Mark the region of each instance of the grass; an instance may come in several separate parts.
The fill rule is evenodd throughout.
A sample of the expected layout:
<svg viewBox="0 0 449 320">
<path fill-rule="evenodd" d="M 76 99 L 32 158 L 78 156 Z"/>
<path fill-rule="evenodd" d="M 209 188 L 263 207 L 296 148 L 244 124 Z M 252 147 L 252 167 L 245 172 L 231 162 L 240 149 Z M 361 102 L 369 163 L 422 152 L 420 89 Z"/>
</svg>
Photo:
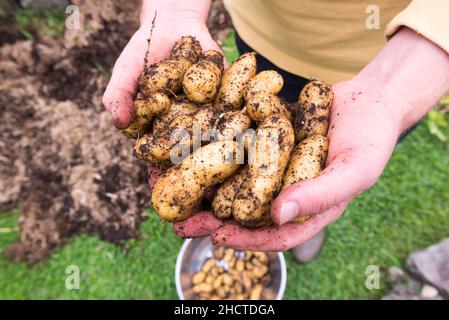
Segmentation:
<svg viewBox="0 0 449 320">
<path fill-rule="evenodd" d="M 393 265 L 403 266 L 405 258 L 411 251 L 428 246 L 449 235 L 449 152 L 437 138 L 429 132 L 425 125 L 421 125 L 404 142 L 399 145 L 379 182 L 370 190 L 352 202 L 344 216 L 330 227 L 326 244 L 319 259 L 307 265 L 296 265 L 287 252 L 288 282 L 285 299 L 378 299 L 388 287 L 381 275 L 381 290 L 368 290 L 365 286 L 365 269 L 373 264 L 383 270 Z M 56 250 L 50 259 L 31 268 L 22 263 L 11 263 L 0 254 L 0 299 L 177 299 L 174 281 L 175 259 L 183 241 L 174 236 L 169 225 L 162 225 L 152 211 L 148 220 L 140 226 L 141 239 L 129 241 L 127 249 L 101 241 L 96 236 L 84 235 L 77 236 L 68 244 Z M 0 253 L 6 246 L 19 240 L 17 228 L 18 212 L 0 213 Z M 80 290 L 66 290 L 66 268 L 71 265 L 79 266 L 81 275 Z M 442 128 L 445 135 L 449 136 L 449 128 Z"/>
</svg>

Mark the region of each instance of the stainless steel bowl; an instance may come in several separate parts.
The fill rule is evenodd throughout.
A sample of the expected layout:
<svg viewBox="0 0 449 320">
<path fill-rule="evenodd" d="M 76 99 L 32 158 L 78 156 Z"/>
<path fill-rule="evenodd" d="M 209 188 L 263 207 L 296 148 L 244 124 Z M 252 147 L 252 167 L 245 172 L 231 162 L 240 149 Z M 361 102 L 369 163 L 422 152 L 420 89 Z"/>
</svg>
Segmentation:
<svg viewBox="0 0 449 320">
<path fill-rule="evenodd" d="M 185 240 L 178 255 L 175 270 L 175 277 L 177 293 L 181 300 L 189 299 L 196 299 L 192 290 L 191 279 L 194 273 L 198 272 L 206 259 L 213 256 L 214 245 L 211 242 L 209 237 Z M 286 265 L 283 253 L 272 253 L 267 253 L 269 258 L 269 268 L 272 280 L 269 285 L 265 287 L 262 295 L 262 299 L 270 299 L 281 300 L 284 294 L 287 278 L 287 274 Z"/>
</svg>

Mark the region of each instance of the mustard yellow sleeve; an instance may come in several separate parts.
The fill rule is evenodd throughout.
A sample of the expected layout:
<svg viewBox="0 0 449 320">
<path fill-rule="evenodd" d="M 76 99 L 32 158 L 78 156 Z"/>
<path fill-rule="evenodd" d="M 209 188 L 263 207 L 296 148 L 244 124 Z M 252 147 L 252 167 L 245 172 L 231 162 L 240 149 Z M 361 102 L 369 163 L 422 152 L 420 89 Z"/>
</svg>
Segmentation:
<svg viewBox="0 0 449 320">
<path fill-rule="evenodd" d="M 444 50 L 449 53 L 449 0 L 412 0 L 408 7 L 395 16 L 388 24 L 385 31 L 387 37 L 391 37 L 401 26 L 405 26 L 415 31 L 439 46 Z"/>
</svg>

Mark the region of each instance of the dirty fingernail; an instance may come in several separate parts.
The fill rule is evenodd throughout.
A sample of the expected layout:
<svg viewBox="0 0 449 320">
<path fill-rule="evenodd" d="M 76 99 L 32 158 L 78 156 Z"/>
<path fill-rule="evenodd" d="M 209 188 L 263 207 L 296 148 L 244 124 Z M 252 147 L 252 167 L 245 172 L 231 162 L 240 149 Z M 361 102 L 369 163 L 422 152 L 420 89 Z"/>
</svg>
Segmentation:
<svg viewBox="0 0 449 320">
<path fill-rule="evenodd" d="M 282 204 L 280 212 L 280 224 L 283 224 L 292 220 L 297 217 L 299 211 L 299 207 L 297 203 L 292 201 L 289 201 Z"/>
</svg>

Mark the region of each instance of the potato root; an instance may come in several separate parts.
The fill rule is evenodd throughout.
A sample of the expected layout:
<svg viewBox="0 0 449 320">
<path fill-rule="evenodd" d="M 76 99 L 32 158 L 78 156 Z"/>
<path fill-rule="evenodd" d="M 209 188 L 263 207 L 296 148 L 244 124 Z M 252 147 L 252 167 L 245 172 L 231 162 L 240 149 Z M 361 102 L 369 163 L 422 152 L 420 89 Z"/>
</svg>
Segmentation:
<svg viewBox="0 0 449 320">
<path fill-rule="evenodd" d="M 201 53 L 201 47 L 198 41 L 193 37 L 188 36 L 180 38 L 176 43 L 169 58 L 157 63 L 153 64 L 146 68 L 139 78 L 139 87 L 143 95 L 148 96 L 158 91 L 163 90 L 173 93 L 176 93 L 180 91 L 182 87 L 182 80 L 185 73 L 191 65 L 197 61 Z"/>
<path fill-rule="evenodd" d="M 192 154 L 177 165 L 171 168 L 160 177 L 153 188 L 151 200 L 154 208 L 162 220 L 172 222 L 185 220 L 198 209 L 198 206 L 208 187 L 215 185 L 220 183 L 233 174 L 238 169 L 240 165 L 236 155 L 238 146 L 236 142 L 227 140 L 209 144 L 197 150 Z"/>
<path fill-rule="evenodd" d="M 247 101 L 256 94 L 263 92 L 267 93 L 276 94 L 282 89 L 284 81 L 281 75 L 277 72 L 273 70 L 267 70 L 259 73 L 254 76 L 248 83 L 245 94 L 245 100 Z"/>
<path fill-rule="evenodd" d="M 321 135 L 312 135 L 301 142 L 296 146 L 292 153 L 289 164 L 283 178 L 282 189 L 283 189 L 299 181 L 316 177 L 322 170 L 326 160 L 328 149 L 328 139 Z M 293 222 L 300 223 L 305 222 L 308 218 L 308 216 L 297 217 Z"/>
<path fill-rule="evenodd" d="M 187 98 L 191 101 L 202 104 L 212 102 L 214 99 L 220 86 L 223 68 L 223 56 L 220 52 L 213 50 L 208 50 L 201 55 L 198 62 L 190 67 L 186 72 L 183 78 L 182 86 Z"/>
<path fill-rule="evenodd" d="M 135 115 L 133 120 L 127 128 L 122 131 L 127 137 L 135 139 L 139 137 L 144 135 L 149 129 L 151 124 L 154 117 L 160 114 L 167 112 L 170 106 L 170 101 L 167 95 L 161 92 L 157 92 L 152 94 L 145 99 L 137 99 L 134 101 Z"/>
<path fill-rule="evenodd" d="M 291 121 L 292 117 L 290 111 L 286 107 L 284 103 L 275 95 L 270 93 L 264 92 L 259 92 L 249 97 L 246 104 L 246 112 L 253 120 L 257 121 L 261 121 L 267 117 L 271 115 L 276 113 L 280 113 L 287 117 Z"/>
<path fill-rule="evenodd" d="M 255 53 L 251 52 L 242 55 L 224 72 L 221 83 L 221 86 L 215 100 L 214 104 L 217 109 L 223 111 L 240 110 L 243 104 L 243 99 L 247 84 L 256 74 L 256 62 Z"/>
<path fill-rule="evenodd" d="M 262 121 L 256 131 L 256 139 L 254 149 L 250 154 L 250 158 L 248 166 L 248 174 L 237 193 L 233 202 L 232 211 L 234 218 L 241 224 L 247 227 L 258 227 L 262 225 L 270 223 L 269 212 L 272 200 L 281 187 L 282 177 L 287 166 L 289 157 L 294 145 L 294 135 L 293 128 L 289 120 L 283 115 L 277 114 L 268 117 Z"/>
<path fill-rule="evenodd" d="M 217 140 L 233 140 L 238 134 L 243 135 L 244 132 L 251 127 L 252 122 L 251 118 L 247 115 L 240 111 L 230 111 L 222 114 L 218 120 L 215 126 L 216 131 L 217 135 Z"/>
<path fill-rule="evenodd" d="M 299 132 L 298 141 L 302 141 L 306 138 L 316 134 L 326 136 L 328 131 L 330 110 L 333 102 L 333 93 L 332 86 L 321 81 L 316 80 L 312 80 L 302 89 L 299 98 L 299 107 L 301 111 L 298 116 L 302 117 L 302 126 Z"/>
</svg>

